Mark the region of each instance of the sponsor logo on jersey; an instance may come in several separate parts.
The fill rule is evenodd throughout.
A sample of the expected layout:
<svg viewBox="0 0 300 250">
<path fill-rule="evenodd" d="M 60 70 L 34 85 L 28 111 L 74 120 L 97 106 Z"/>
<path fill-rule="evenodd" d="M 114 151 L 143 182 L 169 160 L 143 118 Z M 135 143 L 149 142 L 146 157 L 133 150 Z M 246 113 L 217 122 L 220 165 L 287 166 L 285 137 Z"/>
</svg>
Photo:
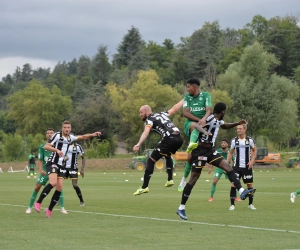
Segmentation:
<svg viewBox="0 0 300 250">
<path fill-rule="evenodd" d="M 77 174 L 77 171 L 69 171 L 69 174 Z"/>
<path fill-rule="evenodd" d="M 58 170 L 61 172 L 59 173 L 66 173 L 66 171 L 67 170 L 63 169 Z"/>
<path fill-rule="evenodd" d="M 245 175 L 244 174 L 243 179 L 252 179 L 252 175 Z"/>
<path fill-rule="evenodd" d="M 191 107 L 190 110 L 191 112 L 204 111 L 206 110 L 205 107 Z"/>
<path fill-rule="evenodd" d="M 200 160 L 207 161 L 207 157 L 202 156 L 198 156 L 198 160 Z"/>
</svg>

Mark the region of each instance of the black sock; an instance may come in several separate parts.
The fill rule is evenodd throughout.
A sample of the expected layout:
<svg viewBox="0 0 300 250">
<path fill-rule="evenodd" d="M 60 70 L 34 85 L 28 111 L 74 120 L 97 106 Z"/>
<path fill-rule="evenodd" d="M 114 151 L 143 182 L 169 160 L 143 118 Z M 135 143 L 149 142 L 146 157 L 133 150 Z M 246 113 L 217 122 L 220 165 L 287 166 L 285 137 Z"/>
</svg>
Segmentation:
<svg viewBox="0 0 300 250">
<path fill-rule="evenodd" d="M 43 199 L 49 194 L 53 187 L 50 183 L 46 185 L 42 191 L 38 200 L 37 199 L 37 203 L 42 203 Z"/>
<path fill-rule="evenodd" d="M 84 202 L 82 196 L 80 188 L 78 186 L 73 188 L 75 189 L 75 190 L 79 199 L 80 199 L 80 202 Z"/>
<path fill-rule="evenodd" d="M 61 192 L 57 190 L 56 189 L 51 199 L 51 200 L 50 204 L 48 208 L 51 212 L 53 209 L 53 208 L 57 203 L 59 199 Z"/>
<path fill-rule="evenodd" d="M 166 169 L 168 176 L 168 181 L 172 180 L 173 178 L 173 168 L 167 168 L 167 171 Z"/>
<path fill-rule="evenodd" d="M 237 177 L 233 170 L 230 170 L 232 171 L 227 172 L 228 177 L 230 181 L 230 183 L 231 181 L 239 192 L 240 188 L 242 188 L 239 178 Z"/>
<path fill-rule="evenodd" d="M 253 199 L 254 199 L 253 195 L 249 195 L 248 200 L 249 198 L 249 205 L 253 204 Z M 248 188 L 248 190 L 251 189 L 253 188 Z"/>
<path fill-rule="evenodd" d="M 149 158 L 148 157 L 146 169 L 144 175 L 144 181 L 142 187 L 144 189 L 148 187 L 150 179 L 153 173 L 154 169 L 154 167 L 155 163 Z"/>
<path fill-rule="evenodd" d="M 193 188 L 193 186 L 188 183 L 187 183 L 183 191 L 182 196 L 181 204 L 184 205 L 185 205 L 188 199 Z"/>
<path fill-rule="evenodd" d="M 231 205 L 235 205 L 236 192 L 236 188 L 235 187 L 231 187 L 230 192 L 230 199 Z"/>
<path fill-rule="evenodd" d="M 173 162 L 171 158 L 172 157 L 166 157 L 166 171 L 168 175 L 168 181 L 173 180 Z"/>
</svg>

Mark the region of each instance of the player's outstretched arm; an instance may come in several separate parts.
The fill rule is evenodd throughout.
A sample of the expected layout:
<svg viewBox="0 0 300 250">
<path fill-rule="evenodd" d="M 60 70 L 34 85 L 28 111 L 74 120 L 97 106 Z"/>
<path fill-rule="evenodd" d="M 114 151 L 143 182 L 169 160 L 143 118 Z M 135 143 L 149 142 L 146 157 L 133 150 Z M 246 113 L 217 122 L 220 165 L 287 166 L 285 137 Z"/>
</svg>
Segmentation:
<svg viewBox="0 0 300 250">
<path fill-rule="evenodd" d="M 238 122 L 232 123 L 225 123 L 222 125 L 221 126 L 222 129 L 229 129 L 235 127 L 239 125 L 242 125 L 247 124 L 247 121 L 243 119 Z"/>
<path fill-rule="evenodd" d="M 150 132 L 151 128 L 150 126 L 146 126 L 143 133 L 142 134 L 138 143 L 133 147 L 133 151 L 135 152 L 139 151 L 140 147 L 140 146 L 145 140 L 148 136 Z"/>
<path fill-rule="evenodd" d="M 200 124 L 196 124 L 195 127 L 196 129 L 202 133 L 202 134 L 209 135 L 209 136 L 212 135 L 212 134 L 204 129 L 203 128 Z"/>
<path fill-rule="evenodd" d="M 168 110 L 168 114 L 171 115 L 175 114 L 178 110 L 182 108 L 184 100 L 182 99 L 181 101 L 176 104 L 170 109 Z"/>
<path fill-rule="evenodd" d="M 99 132 L 95 132 L 91 134 L 86 134 L 77 136 L 77 140 L 85 140 L 89 139 L 93 137 L 96 137 L 101 135 L 101 132 L 97 131 Z"/>
</svg>

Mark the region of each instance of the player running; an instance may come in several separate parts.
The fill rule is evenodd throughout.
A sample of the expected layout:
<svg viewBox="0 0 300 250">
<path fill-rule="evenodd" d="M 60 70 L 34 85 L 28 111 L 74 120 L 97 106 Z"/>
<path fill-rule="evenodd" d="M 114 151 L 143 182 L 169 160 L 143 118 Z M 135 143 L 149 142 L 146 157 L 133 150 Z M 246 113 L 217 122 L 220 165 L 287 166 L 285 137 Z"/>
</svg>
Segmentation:
<svg viewBox="0 0 300 250">
<path fill-rule="evenodd" d="M 46 164 L 48 159 L 52 152 L 48 151 L 44 149 L 44 145 L 47 143 L 45 141 L 44 143 L 40 145 L 38 154 L 39 164 L 40 173 L 38 177 L 34 191 L 32 193 L 30 200 L 29 205 L 26 211 L 26 214 L 30 214 L 32 212 L 32 208 L 35 201 L 38 193 L 41 187 L 46 185 L 49 179 L 49 177 L 46 171 Z M 68 214 L 64 207 L 64 193 L 62 192 L 60 196 L 60 201 L 61 213 L 66 214 Z M 54 130 L 51 128 L 49 128 L 46 133 L 46 137 L 48 141 L 52 136 L 54 134 Z"/>
</svg>

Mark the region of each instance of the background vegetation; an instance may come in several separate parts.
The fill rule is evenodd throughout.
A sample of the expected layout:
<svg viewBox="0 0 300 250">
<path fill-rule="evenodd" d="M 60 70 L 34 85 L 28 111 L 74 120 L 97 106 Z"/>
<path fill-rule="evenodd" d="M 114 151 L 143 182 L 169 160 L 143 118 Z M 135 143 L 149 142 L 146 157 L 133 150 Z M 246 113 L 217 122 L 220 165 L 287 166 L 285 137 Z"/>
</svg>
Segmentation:
<svg viewBox="0 0 300 250">
<path fill-rule="evenodd" d="M 33 69 L 30 64 L 26 64 L 4 77 L 0 83 L 0 161 L 25 160 L 30 150 L 36 150 L 44 138 L 45 131 L 49 127 L 59 130 L 63 119 L 71 120 L 74 134 L 82 134 L 100 130 L 104 132 L 102 139 L 84 142 L 90 157 L 108 157 L 114 154 L 118 142 L 123 142 L 125 148 L 130 150 L 139 137 L 143 127 L 138 115 L 139 106 L 147 103 L 156 111 L 167 110 L 182 98 L 185 92 L 184 84 L 188 78 L 199 78 L 201 82 L 201 90 L 210 92 L 214 103 L 222 101 L 228 104 L 226 121 L 230 122 L 243 118 L 249 121 L 249 134 L 257 140 L 259 146 L 268 146 L 276 150 L 298 145 L 299 126 L 300 46 L 300 28 L 297 24 L 299 20 L 295 16 L 275 17 L 268 20 L 258 14 L 242 29 L 222 28 L 219 22 L 206 23 L 187 37 L 181 37 L 181 42 L 176 44 L 168 38 L 161 44 L 151 41 L 144 41 L 138 29 L 132 26 L 120 42 L 116 53 L 110 57 L 106 45 L 100 44 L 93 58 L 83 55 L 68 62 L 58 62 L 54 69 L 41 68 Z M 174 123 L 182 130 L 184 118 L 180 112 L 173 117 Z M 152 147 L 158 138 L 152 135 L 146 142 L 141 150 Z M 235 130 L 227 132 L 222 131 L 219 137 L 234 137 Z"/>
</svg>

